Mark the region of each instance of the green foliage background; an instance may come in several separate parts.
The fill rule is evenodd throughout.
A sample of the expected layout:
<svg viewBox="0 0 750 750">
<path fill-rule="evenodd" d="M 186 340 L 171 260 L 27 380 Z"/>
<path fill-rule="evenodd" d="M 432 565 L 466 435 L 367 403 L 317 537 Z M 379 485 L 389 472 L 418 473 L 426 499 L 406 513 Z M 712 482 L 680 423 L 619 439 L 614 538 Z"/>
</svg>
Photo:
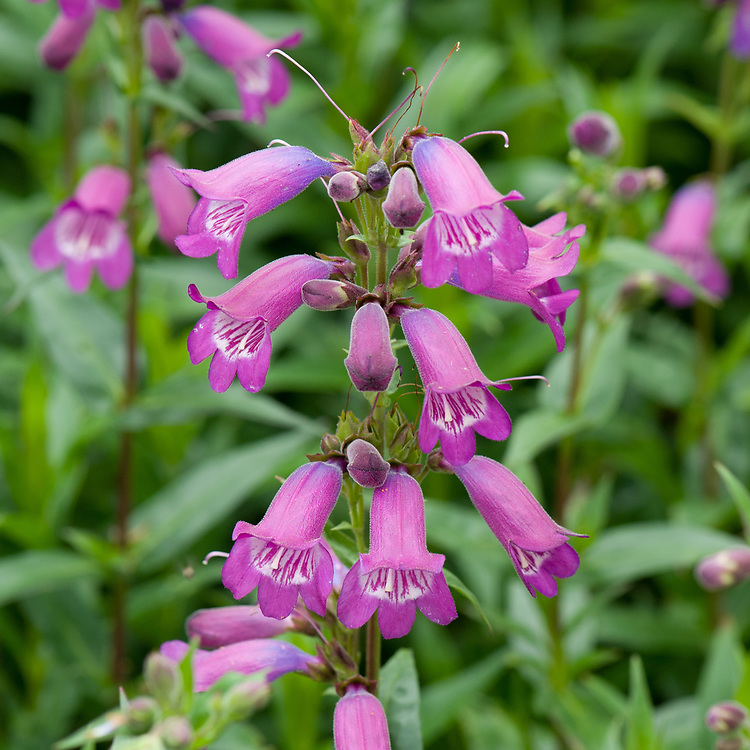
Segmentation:
<svg viewBox="0 0 750 750">
<path fill-rule="evenodd" d="M 502 401 L 515 421 L 507 445 L 482 443 L 479 451 L 509 465 L 551 510 L 561 440 L 573 451 L 572 498 L 559 522 L 590 537 L 575 543 L 583 561 L 576 577 L 562 582 L 557 600 L 530 599 L 501 549 L 453 477 L 431 476 L 426 483 L 429 544 L 477 597 L 491 630 L 470 598 L 457 597 L 460 619 L 445 629 L 419 618 L 409 638 L 386 646 L 390 660 L 383 682 L 395 749 L 531 750 L 703 750 L 713 741 L 701 722 L 708 704 L 731 697 L 750 704 L 748 657 L 750 606 L 747 583 L 718 596 L 700 590 L 691 569 L 705 554 L 744 543 L 750 474 L 750 332 L 748 282 L 750 110 L 740 107 L 728 124 L 715 105 L 731 6 L 714 12 L 696 0 L 537 0 L 271 0 L 221 4 L 272 37 L 303 29 L 305 39 L 295 53 L 347 113 L 372 128 L 408 93 L 412 78 L 400 73 L 411 65 L 425 85 L 457 40 L 462 43 L 426 97 L 422 123 L 455 139 L 475 131 L 502 128 L 510 134 L 510 150 L 497 138 L 476 139 L 471 148 L 500 192 L 519 189 L 527 199 L 514 207 L 528 224 L 546 216 L 537 203 L 571 177 L 565 125 L 583 109 L 603 108 L 616 118 L 624 135 L 623 165 L 664 167 L 669 187 L 618 214 L 592 273 L 585 374 L 578 410 L 564 408 L 572 354 L 556 355 L 551 334 L 524 309 L 469 296 L 453 288 L 426 291 L 420 299 L 446 313 L 466 335 L 488 377 L 546 374 L 551 386 L 519 384 Z M 28 243 L 90 165 L 121 158 L 122 110 L 109 82 L 120 75 L 110 16 L 102 12 L 83 52 L 64 76 L 43 69 L 35 51 L 57 8 L 5 0 L 0 7 L 0 703 L 0 743 L 13 750 L 42 749 L 117 702 L 110 653 L 113 581 L 128 579 L 128 651 L 134 691 L 144 654 L 166 640 L 182 637 L 185 617 L 199 607 L 232 603 L 220 582 L 220 564 L 200 565 L 208 550 L 227 550 L 234 521 L 259 519 L 282 476 L 299 464 L 345 406 L 349 381 L 342 363 L 350 316 L 302 309 L 277 331 L 267 388 L 251 396 L 236 385 L 220 396 L 209 390 L 205 366 L 190 366 L 184 342 L 200 311 L 184 292 L 191 281 L 210 295 L 226 289 L 214 261 L 182 258 L 154 240 L 155 218 L 143 224 L 140 391 L 132 408 L 122 410 L 124 293 L 70 294 L 57 273 L 40 275 L 29 264 Z M 294 70 L 292 96 L 261 127 L 229 121 L 205 126 L 204 111 L 237 108 L 232 78 L 186 42 L 187 73 L 166 91 L 149 79 L 145 95 L 196 128 L 176 149 L 183 164 L 207 170 L 278 138 L 323 154 L 349 150 L 346 125 L 308 80 Z M 689 178 L 707 171 L 717 142 L 734 143 L 734 161 L 719 183 L 720 207 L 712 243 L 732 274 L 733 294 L 723 305 L 675 311 L 658 301 L 627 309 L 616 305 L 618 292 L 634 270 L 660 268 L 643 243 L 659 224 L 670 193 Z M 273 746 L 285 750 L 328 749 L 334 696 L 299 676 L 276 682 L 273 706 L 211 747 L 220 750 Z M 338 252 L 333 208 L 319 185 L 250 225 L 242 248 L 240 276 L 287 252 Z M 136 495 L 128 554 L 120 554 L 112 536 L 119 431 L 135 431 Z M 409 395 L 399 403 L 416 415 L 419 400 Z M 140 184 L 139 203 L 148 212 L 148 194 Z M 749 86 L 745 63 L 736 86 Z M 401 349 L 405 380 L 414 376 Z"/>
</svg>

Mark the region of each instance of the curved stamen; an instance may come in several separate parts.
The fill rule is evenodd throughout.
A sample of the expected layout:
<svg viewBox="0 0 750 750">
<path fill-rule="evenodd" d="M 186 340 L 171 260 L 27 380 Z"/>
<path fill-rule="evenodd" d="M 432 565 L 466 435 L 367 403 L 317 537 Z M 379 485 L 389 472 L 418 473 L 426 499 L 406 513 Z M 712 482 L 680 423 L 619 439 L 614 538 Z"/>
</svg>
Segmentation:
<svg viewBox="0 0 750 750">
<path fill-rule="evenodd" d="M 206 565 L 212 559 L 218 557 L 229 558 L 229 553 L 222 552 L 218 551 L 212 551 L 205 556 L 202 562 L 203 565 Z"/>
<path fill-rule="evenodd" d="M 276 54 L 280 55 L 292 63 L 306 74 L 315 84 L 323 94 L 339 113 L 349 122 L 350 118 L 346 114 L 335 102 L 318 81 L 311 73 L 292 57 L 282 50 L 275 48 L 267 52 L 267 57 Z"/>
<path fill-rule="evenodd" d="M 287 147 L 291 147 L 291 145 L 287 142 L 281 139 L 276 138 L 272 140 L 268 143 L 267 148 L 269 148 L 275 145 L 282 145 Z"/>
<path fill-rule="evenodd" d="M 497 130 L 490 130 L 486 131 L 478 131 L 462 138 L 457 142 L 460 143 L 473 137 L 481 135 L 500 135 L 504 138 L 505 142 L 505 148 L 509 148 L 509 139 L 507 134 L 505 131 Z"/>
<path fill-rule="evenodd" d="M 370 139 L 378 131 L 380 127 L 403 108 L 408 103 L 409 107 L 403 112 L 391 130 L 392 131 L 411 106 L 411 102 L 420 88 L 418 85 L 418 80 L 416 71 L 412 67 L 407 67 L 401 72 L 404 76 L 407 72 L 411 72 L 415 76 L 414 88 L 406 98 L 388 115 L 370 132 Z"/>
<path fill-rule="evenodd" d="M 425 101 L 430 88 L 448 61 L 452 54 L 460 49 L 460 42 L 457 42 L 451 50 L 439 68 L 436 72 L 425 90 L 417 119 L 416 125 L 419 125 Z"/>
</svg>

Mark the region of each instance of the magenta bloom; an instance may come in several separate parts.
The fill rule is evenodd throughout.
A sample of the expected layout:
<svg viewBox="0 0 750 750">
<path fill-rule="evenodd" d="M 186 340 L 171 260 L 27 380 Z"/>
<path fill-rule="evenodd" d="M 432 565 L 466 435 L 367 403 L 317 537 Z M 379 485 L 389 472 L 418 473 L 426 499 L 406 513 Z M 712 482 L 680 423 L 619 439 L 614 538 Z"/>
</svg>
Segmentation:
<svg viewBox="0 0 750 750">
<path fill-rule="evenodd" d="M 166 153 L 157 152 L 150 157 L 148 164 L 146 178 L 158 221 L 157 235 L 167 246 L 174 246 L 176 237 L 186 231 L 188 219 L 196 204 L 196 199 L 191 189 L 179 182 L 173 171 L 181 167 Z"/>
<path fill-rule="evenodd" d="M 206 303 L 209 309 L 188 336 L 187 345 L 192 364 L 196 364 L 213 355 L 209 371 L 209 381 L 212 389 L 217 392 L 227 391 L 236 374 L 243 388 L 254 393 L 262 389 L 269 368 L 272 344 L 270 334 L 302 304 L 301 286 L 309 280 L 328 277 L 334 270 L 333 264 L 307 255 L 292 255 L 275 260 L 259 269 L 222 295 L 211 297 L 202 295 L 194 284 L 189 286 L 189 294 L 194 301 Z"/>
<path fill-rule="evenodd" d="M 35 237 L 31 244 L 31 260 L 39 270 L 48 270 L 63 264 L 68 285 L 76 293 L 84 292 L 89 287 L 95 267 L 103 283 L 110 289 L 119 289 L 127 283 L 133 269 L 133 255 L 125 224 L 116 218 L 126 203 L 130 190 L 130 180 L 123 170 L 110 166 L 99 166 L 89 171 L 78 185 L 72 198 L 61 205 L 54 216 Z"/>
<path fill-rule="evenodd" d="M 354 683 L 347 686 L 345 695 L 337 702 L 334 714 L 334 750 L 390 750 L 391 746 L 388 733 L 387 721 L 381 702 L 361 684 Z"/>
<path fill-rule="evenodd" d="M 192 664 L 193 670 L 194 692 L 204 692 L 226 673 L 233 672 L 249 675 L 266 670 L 265 679 L 270 682 L 290 672 L 299 672 L 306 673 L 309 665 L 319 663 L 320 659 L 303 651 L 295 646 L 286 642 L 269 639 L 257 639 L 232 644 L 213 651 L 198 649 L 194 652 Z M 159 653 L 178 664 L 187 654 L 189 647 L 186 642 L 175 640 L 162 644 Z"/>
<path fill-rule="evenodd" d="M 378 621 L 384 639 L 402 637 L 410 631 L 414 621 L 417 607 L 429 619 L 444 626 L 457 617 L 456 609 L 442 570 L 445 556 L 427 552 L 424 512 L 424 501 L 419 483 L 406 473 L 391 471 L 383 485 L 374 490 L 370 518 L 370 552 L 361 555 L 344 580 L 338 603 L 338 617 L 347 628 L 361 627 L 378 609 Z"/>
<path fill-rule="evenodd" d="M 292 47 L 299 43 L 302 35 L 298 32 L 281 40 L 270 40 L 231 14 L 214 7 L 199 5 L 180 15 L 180 20 L 186 31 L 206 54 L 234 75 L 243 110 L 243 119 L 263 124 L 265 120 L 265 106 L 278 104 L 288 95 L 291 81 L 281 61 L 266 56 L 269 51 L 275 48 Z"/>
<path fill-rule="evenodd" d="M 174 80 L 180 75 L 183 65 L 183 58 L 176 44 L 175 33 L 170 19 L 159 15 L 149 15 L 144 20 L 142 26 L 142 34 L 145 56 L 149 66 L 160 81 L 167 82 Z"/>
<path fill-rule="evenodd" d="M 436 287 L 446 283 L 456 268 L 462 287 L 473 293 L 480 293 L 488 287 L 492 272 L 491 257 L 495 257 L 510 271 L 517 271 L 526 265 L 528 258 L 528 244 L 521 225 L 514 213 L 504 205 L 504 201 L 523 198 L 516 190 L 504 197 L 493 187 L 476 161 L 461 145 L 443 136 L 420 139 L 413 148 L 413 163 L 433 210 L 433 216 L 428 222 L 423 246 L 422 283 L 428 287 Z"/>
<path fill-rule="evenodd" d="M 521 579 L 534 598 L 537 592 L 549 598 L 557 594 L 557 584 L 554 577 L 563 578 L 573 576 L 579 565 L 578 555 L 567 542 L 569 536 L 580 536 L 556 524 L 520 480 L 504 466 L 484 456 L 476 456 L 465 465 L 452 468 L 466 488 L 473 503 L 509 555 Z"/>
<path fill-rule="evenodd" d="M 716 297 L 723 298 L 729 294 L 729 278 L 721 262 L 715 257 L 710 244 L 710 234 L 716 210 L 716 198 L 713 186 L 708 181 L 698 181 L 684 186 L 676 192 L 669 207 L 661 230 L 651 238 L 650 244 L 656 251 L 668 256 L 701 286 Z M 665 280 L 663 284 L 667 302 L 674 307 L 688 306 L 694 302 L 694 294 L 685 287 Z"/>
<path fill-rule="evenodd" d="M 186 620 L 186 628 L 189 638 L 197 637 L 202 648 L 217 648 L 239 642 L 265 638 L 271 638 L 296 627 L 292 616 L 280 620 L 264 616 L 257 605 L 234 605 L 197 610 Z"/>
<path fill-rule="evenodd" d="M 234 544 L 223 567 L 223 583 L 238 600 L 258 587 L 258 605 L 265 616 L 281 619 L 290 615 L 300 594 L 309 610 L 325 616 L 327 597 L 331 590 L 334 570 L 331 556 L 321 539 L 324 527 L 341 490 L 342 472 L 338 466 L 327 463 L 309 463 L 295 470 L 278 491 L 261 522 L 256 525 L 238 521 L 233 533 Z"/>
<path fill-rule="evenodd" d="M 419 447 L 425 453 L 430 452 L 440 439 L 443 455 L 453 466 L 467 463 L 475 453 L 475 432 L 493 440 L 505 440 L 511 432 L 511 421 L 506 411 L 488 390 L 489 385 L 508 391 L 511 386 L 501 381 L 491 381 L 480 370 L 465 340 L 449 319 L 437 311 L 424 308 L 405 312 L 401 318 L 403 330 L 421 377 L 425 394 L 419 429 Z"/>
<path fill-rule="evenodd" d="M 208 257 L 216 252 L 219 270 L 225 278 L 236 278 L 238 270 L 238 253 L 247 222 L 264 214 L 296 196 L 318 177 L 331 174 L 336 170 L 331 163 L 318 157 L 306 148 L 293 146 L 282 146 L 255 151 L 208 172 L 192 169 L 174 170 L 175 174 L 181 182 L 197 191 L 202 196 L 189 218 L 186 234 L 178 237 L 176 243 L 181 252 L 191 257 Z"/>
<path fill-rule="evenodd" d="M 392 351 L 390 340 L 390 330 L 386 314 L 379 303 L 366 303 L 355 312 L 351 326 L 349 352 L 344 361 L 345 366 L 356 389 L 360 391 L 376 391 L 381 392 L 387 390 L 398 363 Z"/>
<path fill-rule="evenodd" d="M 549 326 L 554 336 L 558 352 L 565 347 L 565 338 L 562 325 L 565 319 L 565 312 L 578 296 L 578 290 L 563 291 L 556 279 L 571 273 L 578 259 L 579 251 L 578 239 L 585 233 L 585 225 L 580 225 L 562 234 L 557 234 L 564 228 L 566 213 L 559 213 L 533 227 L 523 227 L 529 246 L 529 259 L 526 267 L 513 273 L 504 268 L 495 258 L 492 262 L 492 278 L 490 287 L 481 294 L 491 298 L 523 304 L 529 307 L 535 315 Z M 460 286 L 455 274 L 449 283 Z"/>
</svg>

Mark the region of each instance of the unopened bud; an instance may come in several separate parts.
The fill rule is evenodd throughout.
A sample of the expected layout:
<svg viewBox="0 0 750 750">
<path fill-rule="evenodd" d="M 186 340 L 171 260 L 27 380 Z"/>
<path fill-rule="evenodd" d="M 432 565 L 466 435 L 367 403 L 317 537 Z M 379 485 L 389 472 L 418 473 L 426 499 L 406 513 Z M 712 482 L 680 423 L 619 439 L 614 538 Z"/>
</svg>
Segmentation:
<svg viewBox="0 0 750 750">
<path fill-rule="evenodd" d="M 321 451 L 324 453 L 338 452 L 341 448 L 341 442 L 337 436 L 330 433 L 325 433 L 321 439 Z"/>
<path fill-rule="evenodd" d="M 611 186 L 611 191 L 614 197 L 620 200 L 627 202 L 635 200 L 643 193 L 647 186 L 646 176 L 644 170 L 632 168 L 624 168 L 617 171 L 613 176 Z"/>
<path fill-rule="evenodd" d="M 587 111 L 578 116 L 568 127 L 568 136 L 571 144 L 586 153 L 602 157 L 607 157 L 611 155 L 620 147 L 622 140 L 619 128 L 615 120 L 607 113 L 600 111 Z"/>
<path fill-rule="evenodd" d="M 417 225 L 424 211 L 425 204 L 420 197 L 417 180 L 413 171 L 408 166 L 397 170 L 390 184 L 388 194 L 382 206 L 384 212 L 391 225 L 397 228 L 410 228 Z"/>
<path fill-rule="evenodd" d="M 355 224 L 348 219 L 338 223 L 338 240 L 341 247 L 346 254 L 357 260 L 367 261 L 370 257 L 370 252 L 365 242 L 359 239 L 349 239 L 355 235 L 361 234 Z"/>
<path fill-rule="evenodd" d="M 738 729 L 744 724 L 748 717 L 748 713 L 747 709 L 736 701 L 724 701 L 711 706 L 706 713 L 705 718 L 705 724 L 711 731 L 721 734 L 732 732 Z"/>
<path fill-rule="evenodd" d="M 141 734 L 146 732 L 151 729 L 156 722 L 160 714 L 158 703 L 154 699 L 144 696 L 140 696 L 135 698 L 129 702 L 126 714 L 127 725 L 132 734 Z"/>
<path fill-rule="evenodd" d="M 175 79 L 181 74 L 183 63 L 183 58 L 176 45 L 175 34 L 169 22 L 165 17 L 157 15 L 150 15 L 145 18 L 142 27 L 142 36 L 146 60 L 149 66 L 160 81 L 167 82 Z"/>
<path fill-rule="evenodd" d="M 724 550 L 709 556 L 700 561 L 696 567 L 695 574 L 698 583 L 705 589 L 711 591 L 721 590 L 737 584 L 750 576 L 750 547 L 739 547 L 734 549 Z"/>
<path fill-rule="evenodd" d="M 377 303 L 367 303 L 357 310 L 352 321 L 349 351 L 344 363 L 354 386 L 360 391 L 386 391 L 398 363 L 391 349 L 389 324 L 383 308 Z"/>
<path fill-rule="evenodd" d="M 376 447 L 363 439 L 355 439 L 347 448 L 347 471 L 357 484 L 366 488 L 375 488 L 383 485 L 387 477 L 390 467 L 389 463 L 383 459 Z"/>
<path fill-rule="evenodd" d="M 369 167 L 366 174 L 367 184 L 371 190 L 376 192 L 386 188 L 391 180 L 391 176 L 388 167 L 382 159 Z"/>
<path fill-rule="evenodd" d="M 226 713 L 232 721 L 242 721 L 265 705 L 270 696 L 271 690 L 270 685 L 263 679 L 254 679 L 241 682 L 231 687 L 224 695 L 221 704 L 222 712 Z"/>
<path fill-rule="evenodd" d="M 189 638 L 199 638 L 199 648 L 212 649 L 244 641 L 261 638 L 270 638 L 285 632 L 295 626 L 291 617 L 279 619 L 264 616 L 257 605 L 232 605 L 228 606 L 202 609 L 195 612 L 186 620 L 186 630 Z"/>
<path fill-rule="evenodd" d="M 144 667 L 144 680 L 150 692 L 161 705 L 173 706 L 177 704 L 182 691 L 182 679 L 177 665 L 161 653 L 151 653 L 146 659 Z"/>
<path fill-rule="evenodd" d="M 330 178 L 327 188 L 329 196 L 334 200 L 338 202 L 350 202 L 356 199 L 363 191 L 367 185 L 364 176 L 359 173 L 352 171 L 343 171 L 335 174 Z"/>
<path fill-rule="evenodd" d="M 165 719 L 159 729 L 159 735 L 165 747 L 171 750 L 187 750 L 190 746 L 193 740 L 193 730 L 191 724 L 187 718 L 183 716 L 172 716 Z"/>
<path fill-rule="evenodd" d="M 646 182 L 646 186 L 648 190 L 655 191 L 662 189 L 667 184 L 667 176 L 664 170 L 658 166 L 652 166 L 646 168 L 643 170 Z"/>
<path fill-rule="evenodd" d="M 367 294 L 367 290 L 349 282 L 330 279 L 314 279 L 305 283 L 301 289 L 303 303 L 312 308 L 321 311 L 329 311 L 347 308 L 354 304 L 361 295 Z"/>
</svg>

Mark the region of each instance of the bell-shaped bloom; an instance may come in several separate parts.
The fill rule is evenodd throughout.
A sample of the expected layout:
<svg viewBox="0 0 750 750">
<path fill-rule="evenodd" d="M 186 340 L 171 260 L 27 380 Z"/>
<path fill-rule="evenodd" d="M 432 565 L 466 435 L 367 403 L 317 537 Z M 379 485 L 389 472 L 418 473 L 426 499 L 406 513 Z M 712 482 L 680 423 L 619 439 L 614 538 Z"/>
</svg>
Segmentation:
<svg viewBox="0 0 750 750">
<path fill-rule="evenodd" d="M 157 152 L 149 157 L 146 178 L 158 222 L 157 233 L 160 239 L 168 246 L 174 246 L 176 237 L 186 231 L 189 216 L 195 207 L 196 199 L 191 189 L 181 183 L 175 176 L 174 170 L 181 168 L 168 154 Z"/>
<path fill-rule="evenodd" d="M 206 690 L 225 674 L 232 672 L 248 675 L 265 672 L 265 680 L 272 681 L 285 674 L 292 672 L 308 673 L 308 666 L 321 663 L 319 657 L 313 656 L 286 642 L 270 639 L 255 639 L 231 644 L 212 651 L 197 649 L 192 656 L 193 688 L 195 692 L 201 692 Z M 189 644 L 176 640 L 163 643 L 159 652 L 173 662 L 178 663 L 185 657 L 189 649 Z"/>
<path fill-rule="evenodd" d="M 580 536 L 556 524 L 520 480 L 504 466 L 484 456 L 476 456 L 465 465 L 452 468 L 466 488 L 473 503 L 509 555 L 521 579 L 534 598 L 537 592 L 549 598 L 557 594 L 557 578 L 571 577 L 576 571 L 580 562 L 577 553 L 567 542 L 569 536 Z"/>
<path fill-rule="evenodd" d="M 298 44 L 302 36 L 300 32 L 280 40 L 271 40 L 231 14 L 212 6 L 199 5 L 180 15 L 180 20 L 187 34 L 191 36 L 204 53 L 233 74 L 242 105 L 244 120 L 264 124 L 266 106 L 279 104 L 288 94 L 290 86 L 289 76 L 281 62 L 274 57 L 268 58 L 266 53 L 275 48 L 289 48 Z"/>
<path fill-rule="evenodd" d="M 428 222 L 423 246 L 422 283 L 428 287 L 436 287 L 446 283 L 456 268 L 462 287 L 473 293 L 480 293 L 488 287 L 492 272 L 491 257 L 495 257 L 510 271 L 517 271 L 526 265 L 528 258 L 528 244 L 520 222 L 503 201 L 522 198 L 515 190 L 505 197 L 493 187 L 479 165 L 461 145 L 447 138 L 437 136 L 418 140 L 413 149 L 413 164 L 433 210 L 433 216 Z"/>
<path fill-rule="evenodd" d="M 110 166 L 99 166 L 89 171 L 78 185 L 72 198 L 61 205 L 54 216 L 35 237 L 31 244 L 31 260 L 38 269 L 47 270 L 63 265 L 68 286 L 76 293 L 84 292 L 89 286 L 95 268 L 105 286 L 114 290 L 123 287 L 130 278 L 133 266 L 133 253 L 124 222 L 117 219 L 127 200 L 130 190 L 130 179 L 124 170 Z"/>
<path fill-rule="evenodd" d="M 95 17 L 95 7 L 93 2 L 87 2 L 84 9 L 79 15 L 69 16 L 62 13 L 57 17 L 39 44 L 39 54 L 45 66 L 54 70 L 61 71 L 75 58 L 84 42 Z"/>
<path fill-rule="evenodd" d="M 449 319 L 437 311 L 423 308 L 404 312 L 401 317 L 402 328 L 418 369 L 424 388 L 424 400 L 419 428 L 419 448 L 426 453 L 430 452 L 440 439 L 443 455 L 453 465 L 463 464 L 470 460 L 476 449 L 475 432 L 492 440 L 505 440 L 511 432 L 511 422 L 507 413 L 488 389 L 490 385 L 503 390 L 510 390 L 510 385 L 501 381 L 491 381 L 480 370 L 465 340 Z"/>
<path fill-rule="evenodd" d="M 349 353 L 343 362 L 356 389 L 363 392 L 372 391 L 381 392 L 387 390 L 398 363 L 391 347 L 389 326 L 386 313 L 379 303 L 366 303 L 356 311 L 351 324 Z"/>
<path fill-rule="evenodd" d="M 523 226 L 529 246 L 529 259 L 526 267 L 513 273 L 504 268 L 495 258 L 492 262 L 492 278 L 490 287 L 481 294 L 491 298 L 527 305 L 537 317 L 548 325 L 554 336 L 558 352 L 565 347 L 565 338 L 562 326 L 567 308 L 578 298 L 578 290 L 563 291 L 556 279 L 570 273 L 577 262 L 579 254 L 578 240 L 585 233 L 585 225 L 580 225 L 562 234 L 558 234 L 564 228 L 566 213 L 559 213 L 531 228 Z M 455 274 L 449 283 L 460 286 Z"/>
<path fill-rule="evenodd" d="M 180 75 L 183 65 L 183 58 L 176 44 L 175 32 L 170 19 L 160 15 L 149 15 L 144 20 L 142 26 L 142 34 L 144 50 L 147 63 L 158 79 L 163 82 L 172 81 Z"/>
<path fill-rule="evenodd" d="M 188 336 L 187 345 L 192 364 L 196 364 L 213 355 L 209 371 L 209 381 L 212 389 L 217 392 L 227 391 L 236 374 L 243 388 L 254 393 L 262 389 L 269 368 L 272 345 L 270 334 L 302 304 L 301 288 L 308 280 L 327 277 L 334 271 L 333 263 L 305 255 L 294 255 L 277 259 L 259 269 L 222 295 L 211 297 L 202 295 L 194 285 L 190 285 L 189 294 L 194 301 L 206 303 L 209 308 Z"/>
<path fill-rule="evenodd" d="M 622 136 L 618 125 L 612 116 L 605 112 L 597 110 L 582 112 L 568 127 L 568 137 L 571 145 L 587 153 L 601 157 L 609 157 L 619 149 L 622 143 Z"/>
<path fill-rule="evenodd" d="M 387 196 L 382 205 L 383 211 L 390 224 L 397 228 L 411 228 L 417 225 L 424 211 L 425 204 L 420 197 L 417 181 L 414 172 L 410 168 L 404 167 L 396 171 L 391 180 Z"/>
<path fill-rule="evenodd" d="M 294 471 L 278 491 L 262 520 L 256 525 L 238 521 L 233 533 L 234 543 L 222 571 L 224 585 L 231 591 L 235 599 L 241 599 L 257 587 L 259 607 L 265 616 L 281 619 L 290 615 L 300 595 L 309 610 L 325 616 L 327 596 L 331 592 L 334 571 L 332 558 L 321 538 L 325 524 L 337 500 L 342 484 L 342 472 L 338 466 L 328 463 L 309 463 Z"/>
<path fill-rule="evenodd" d="M 264 214 L 296 196 L 317 178 L 336 172 L 332 163 L 320 158 L 304 147 L 278 146 L 253 152 L 208 172 L 192 169 L 175 170 L 175 174 L 181 182 L 195 190 L 201 197 L 188 222 L 186 234 L 177 238 L 176 243 L 181 252 L 191 257 L 206 257 L 216 253 L 219 270 L 225 278 L 236 278 L 238 271 L 238 253 L 247 222 Z"/>
<path fill-rule="evenodd" d="M 378 621 L 383 637 L 387 639 L 405 636 L 413 625 L 417 607 L 429 619 L 444 626 L 457 617 L 456 609 L 442 570 L 445 556 L 427 552 L 423 495 L 419 484 L 410 475 L 392 470 L 383 485 L 374 490 L 370 516 L 370 552 L 361 555 L 345 577 L 338 603 L 338 617 L 347 628 L 361 627 L 378 609 Z"/>
<path fill-rule="evenodd" d="M 737 547 L 712 554 L 701 560 L 696 567 L 695 576 L 699 584 L 708 591 L 719 591 L 733 586 L 750 577 L 750 547 Z"/>
<path fill-rule="evenodd" d="M 356 483 L 363 487 L 370 488 L 380 487 L 384 484 L 390 470 L 390 464 L 384 460 L 377 448 L 366 440 L 357 439 L 348 445 L 346 450 L 347 460 L 346 468 L 348 473 Z"/>
<path fill-rule="evenodd" d="M 345 694 L 337 703 L 334 712 L 334 750 L 391 750 L 387 722 L 384 710 L 380 701 L 361 684 L 353 683 L 347 686 Z"/>
<path fill-rule="evenodd" d="M 186 621 L 186 630 L 189 638 L 198 638 L 200 647 L 206 649 L 216 648 L 243 641 L 274 637 L 295 628 L 295 622 L 291 616 L 280 620 L 264 616 L 257 605 L 235 605 L 203 609 L 194 612 Z"/>
<path fill-rule="evenodd" d="M 702 287 L 718 298 L 725 298 L 729 292 L 729 278 L 722 264 L 715 256 L 710 244 L 710 234 L 716 210 L 716 198 L 713 186 L 708 181 L 697 181 L 683 187 L 676 192 L 670 204 L 661 230 L 650 239 L 650 245 L 658 252 L 668 256 Z M 674 307 L 688 306 L 694 302 L 695 298 L 692 292 L 684 286 L 664 280 L 662 284 L 667 302 Z"/>
</svg>

